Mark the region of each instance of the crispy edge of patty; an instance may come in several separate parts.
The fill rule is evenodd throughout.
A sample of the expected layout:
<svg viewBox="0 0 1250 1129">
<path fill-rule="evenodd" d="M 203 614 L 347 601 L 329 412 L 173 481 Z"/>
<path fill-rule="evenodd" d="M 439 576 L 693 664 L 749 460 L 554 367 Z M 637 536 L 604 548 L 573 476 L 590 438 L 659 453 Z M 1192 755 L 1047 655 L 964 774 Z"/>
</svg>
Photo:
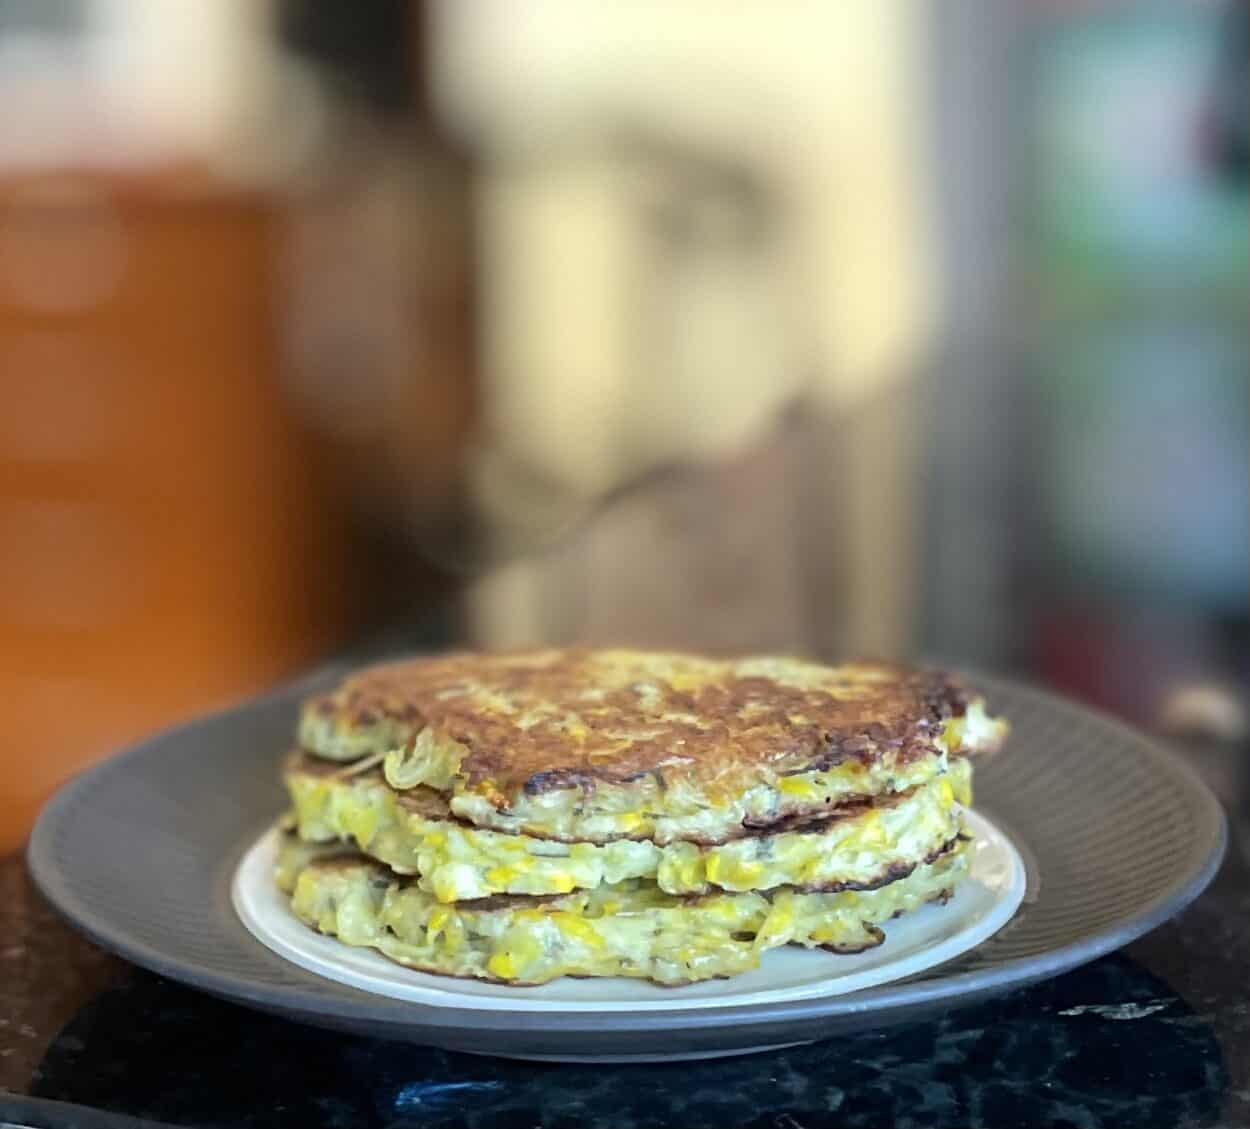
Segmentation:
<svg viewBox="0 0 1250 1129">
<path fill-rule="evenodd" d="M 962 717 L 975 695 L 959 678 L 944 672 L 868 662 L 834 667 L 766 657 L 722 662 L 693 656 L 555 649 L 507 654 L 463 654 L 385 664 L 360 671 L 329 692 L 308 700 L 301 714 L 301 743 L 316 755 L 335 758 L 338 738 L 348 742 L 345 759 L 409 747 L 423 733 L 449 748 L 462 788 L 486 795 L 503 808 L 521 794 L 533 797 L 554 790 L 575 789 L 587 792 L 603 785 L 653 787 L 684 777 L 722 791 L 738 789 L 761 776 L 820 771 L 851 761 L 866 765 L 889 757 L 896 765 L 937 750 L 945 722 Z M 672 671 L 631 687 L 617 685 L 622 670 L 639 679 L 671 663 L 700 676 L 688 689 Z M 551 712 L 524 726 L 506 714 L 501 703 L 512 709 L 527 704 Z M 801 672 L 803 687 L 767 673 L 769 662 L 782 672 Z M 612 734 L 635 732 L 613 746 Z M 588 706 L 585 694 L 600 694 Z"/>
<path fill-rule="evenodd" d="M 289 753 L 283 764 L 283 778 L 300 775 L 333 782 L 334 786 L 379 785 L 390 790 L 402 808 L 423 818 L 451 823 L 467 830 L 574 845 L 582 842 L 601 847 L 605 840 L 570 840 L 536 829 L 499 828 L 483 826 L 455 813 L 447 795 L 421 784 L 407 790 L 394 788 L 377 765 L 343 765 L 325 761 L 299 748 Z M 748 818 L 716 837 L 698 836 L 670 841 L 712 847 L 743 839 L 763 837 L 787 832 L 818 833 L 836 823 L 855 818 L 871 808 L 885 809 L 906 801 L 915 789 L 902 792 L 857 793 L 846 796 L 836 806 L 820 802 L 789 809 L 772 820 Z M 605 841 L 650 841 L 646 834 L 629 832 Z"/>
</svg>

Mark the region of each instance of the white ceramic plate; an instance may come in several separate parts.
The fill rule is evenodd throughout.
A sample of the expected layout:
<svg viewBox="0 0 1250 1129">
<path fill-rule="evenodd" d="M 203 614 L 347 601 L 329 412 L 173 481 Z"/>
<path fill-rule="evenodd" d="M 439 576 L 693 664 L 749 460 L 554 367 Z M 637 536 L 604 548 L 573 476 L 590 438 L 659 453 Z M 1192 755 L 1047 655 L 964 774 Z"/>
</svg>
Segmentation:
<svg viewBox="0 0 1250 1129">
<path fill-rule="evenodd" d="M 405 968 L 371 950 L 346 946 L 307 927 L 296 918 L 272 879 L 280 833 L 268 832 L 248 850 L 237 869 L 232 888 L 233 905 L 246 927 L 270 949 L 308 971 L 365 991 L 432 1006 L 496 1010 L 612 1012 L 665 1011 L 771 1003 L 838 995 L 906 978 L 946 962 L 988 939 L 1008 922 L 1020 904 L 1026 884 L 1024 863 L 1008 838 L 985 817 L 969 811 L 966 818 L 975 837 L 972 873 L 946 905 L 929 905 L 886 924 L 886 942 L 861 954 L 847 955 L 790 947 L 767 952 L 758 969 L 735 977 L 670 988 L 626 978 L 562 979 L 537 987 L 514 987 L 485 982 L 441 977 Z"/>
</svg>

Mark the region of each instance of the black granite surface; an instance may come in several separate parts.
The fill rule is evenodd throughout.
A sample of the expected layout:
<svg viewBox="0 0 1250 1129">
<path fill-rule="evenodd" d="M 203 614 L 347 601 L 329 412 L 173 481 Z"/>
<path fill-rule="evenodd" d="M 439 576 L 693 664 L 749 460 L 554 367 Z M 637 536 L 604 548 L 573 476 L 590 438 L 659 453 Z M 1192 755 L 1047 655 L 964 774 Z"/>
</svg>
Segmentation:
<svg viewBox="0 0 1250 1129">
<path fill-rule="evenodd" d="M 643 1066 L 572 1066 L 509 1062 L 349 1037 L 250 1012 L 142 972 L 92 946 L 62 923 L 33 889 L 18 855 L 0 861 L 0 1127 L 158 1124 L 203 1127 L 476 1127 L 567 1129 L 578 1126 L 655 1126 L 811 1129 L 827 1126 L 1143 1127 L 1180 1126 L 1250 1129 L 1250 871 L 1239 826 L 1228 861 L 1211 889 L 1180 917 L 1115 956 L 994 1002 L 950 1013 L 937 1021 L 743 1058 Z M 1207 750 L 1195 761 L 1223 799 L 1234 806 L 1241 766 L 1234 750 Z"/>
</svg>

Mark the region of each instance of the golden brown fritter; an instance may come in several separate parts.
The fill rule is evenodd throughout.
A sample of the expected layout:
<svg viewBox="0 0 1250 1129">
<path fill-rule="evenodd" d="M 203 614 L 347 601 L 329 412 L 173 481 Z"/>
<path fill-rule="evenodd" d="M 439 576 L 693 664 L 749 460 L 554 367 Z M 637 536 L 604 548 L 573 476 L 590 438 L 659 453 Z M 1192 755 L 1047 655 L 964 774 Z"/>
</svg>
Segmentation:
<svg viewBox="0 0 1250 1129">
<path fill-rule="evenodd" d="M 304 733 L 309 751 L 338 759 L 349 755 L 343 739 L 360 738 L 351 756 L 398 747 L 428 727 L 465 747 L 459 770 L 471 785 L 489 780 L 505 794 L 519 788 L 533 793 L 601 781 L 627 783 L 645 775 L 720 777 L 740 766 L 768 765 L 785 772 L 814 771 L 853 759 L 865 763 L 892 749 L 903 759 L 931 752 L 943 721 L 963 714 L 971 697 L 967 687 L 948 674 L 867 662 L 829 668 L 795 659 L 765 658 L 725 661 L 675 654 L 553 649 L 507 654 L 458 654 L 401 661 L 366 669 L 305 706 Z"/>
<path fill-rule="evenodd" d="M 868 802 L 841 804 L 823 810 L 820 819 L 778 824 L 766 832 L 748 827 L 727 828 L 723 842 L 711 846 L 678 841 L 665 846 L 624 837 L 603 844 L 562 842 L 479 827 L 453 816 L 448 798 L 426 787 L 393 790 L 376 768 L 347 775 L 328 762 L 302 754 L 289 761 L 285 776 L 297 833 L 308 842 L 348 842 L 399 873 L 419 875 L 420 887 L 444 902 L 477 899 L 495 894 L 554 894 L 637 879 L 653 880 L 669 894 L 695 894 L 717 888 L 740 891 L 789 886 L 807 889 L 866 888 L 900 874 L 952 840 L 961 826 L 957 798 L 965 795 L 970 768 L 965 758 L 952 763 L 950 772 L 913 789 Z"/>
<path fill-rule="evenodd" d="M 765 657 L 728 660 L 622 650 L 549 649 L 505 654 L 456 654 L 395 662 L 363 670 L 331 692 L 306 702 L 300 721 L 300 744 L 317 756 L 346 760 L 387 752 L 386 777 L 397 788 L 426 785 L 449 794 L 454 813 L 482 826 L 568 840 L 604 841 L 621 837 L 717 841 L 738 825 L 764 827 L 853 799 L 909 789 L 944 771 L 946 755 L 988 750 L 1001 740 L 1005 725 L 989 720 L 964 684 L 949 675 L 870 662 L 829 667 L 796 659 Z"/>
<path fill-rule="evenodd" d="M 474 978 L 518 985 L 540 984 L 562 976 L 644 978 L 671 986 L 748 971 L 769 950 L 788 944 L 848 953 L 871 948 L 884 940 L 883 926 L 894 917 L 948 896 L 968 872 L 970 851 L 958 844 L 892 880 L 867 891 L 808 893 L 791 890 L 712 894 L 694 898 L 668 895 L 649 882 L 633 882 L 545 898 L 497 897 L 445 906 L 416 885 L 361 857 L 311 861 L 303 850 L 293 863 L 280 862 L 295 915 L 310 927 L 350 945 L 374 948 L 401 965 L 441 975 Z"/>
</svg>

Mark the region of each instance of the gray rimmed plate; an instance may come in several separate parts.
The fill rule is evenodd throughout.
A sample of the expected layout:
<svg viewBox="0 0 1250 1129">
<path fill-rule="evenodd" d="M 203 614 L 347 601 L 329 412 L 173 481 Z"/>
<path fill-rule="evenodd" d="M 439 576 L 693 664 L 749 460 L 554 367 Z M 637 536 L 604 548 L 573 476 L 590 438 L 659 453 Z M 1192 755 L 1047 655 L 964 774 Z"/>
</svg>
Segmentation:
<svg viewBox="0 0 1250 1129">
<path fill-rule="evenodd" d="M 29 841 L 28 862 L 35 881 L 56 907 L 98 943 L 149 969 L 225 998 L 312 1023 L 459 1050 L 525 1057 L 635 1059 L 724 1054 L 813 1040 L 852 1030 L 919 1018 L 1048 977 L 1113 950 L 1158 925 L 1194 899 L 1212 878 L 1225 850 L 1225 820 L 1219 804 L 1187 768 L 1131 729 L 1098 714 L 1033 689 L 980 677 L 994 711 L 1008 715 L 1015 729 L 1005 752 L 977 767 L 975 806 L 1009 834 L 1030 865 L 1026 901 L 1007 927 L 969 953 L 911 979 L 846 994 L 742 1006 L 632 1012 L 479 1009 L 428 1005 L 373 994 L 308 973 L 257 942 L 240 922 L 231 905 L 231 881 L 241 858 L 284 805 L 277 762 L 288 749 L 299 699 L 342 675 L 337 669 L 245 705 L 158 736 L 72 780 L 45 808 Z"/>
</svg>

